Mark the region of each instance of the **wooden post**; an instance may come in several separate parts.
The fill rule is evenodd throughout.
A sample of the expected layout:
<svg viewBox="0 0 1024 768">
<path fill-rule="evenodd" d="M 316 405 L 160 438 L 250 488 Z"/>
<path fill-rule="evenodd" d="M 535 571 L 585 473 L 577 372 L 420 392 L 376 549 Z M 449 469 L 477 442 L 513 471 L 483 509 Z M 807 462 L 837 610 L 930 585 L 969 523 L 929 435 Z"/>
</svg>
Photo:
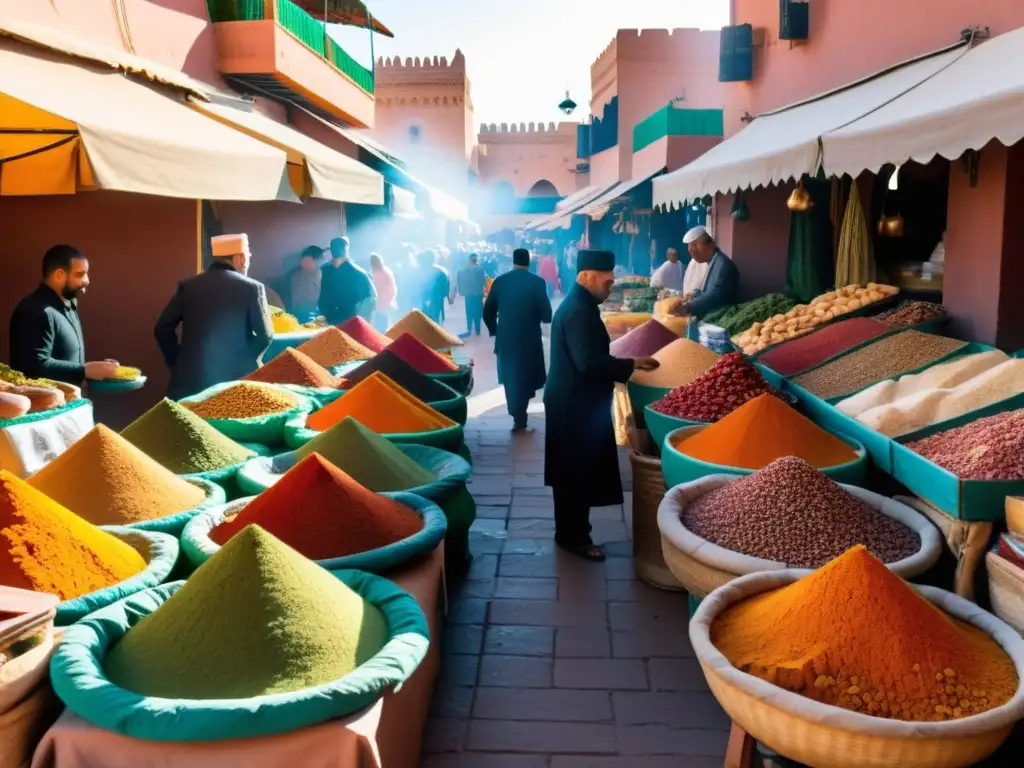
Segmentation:
<svg viewBox="0 0 1024 768">
<path fill-rule="evenodd" d="M 264 20 L 277 20 L 277 0 L 264 0 Z"/>
<path fill-rule="evenodd" d="M 752 768 L 754 759 L 755 745 L 755 740 L 733 721 L 731 728 L 724 763 L 724 768 Z"/>
</svg>

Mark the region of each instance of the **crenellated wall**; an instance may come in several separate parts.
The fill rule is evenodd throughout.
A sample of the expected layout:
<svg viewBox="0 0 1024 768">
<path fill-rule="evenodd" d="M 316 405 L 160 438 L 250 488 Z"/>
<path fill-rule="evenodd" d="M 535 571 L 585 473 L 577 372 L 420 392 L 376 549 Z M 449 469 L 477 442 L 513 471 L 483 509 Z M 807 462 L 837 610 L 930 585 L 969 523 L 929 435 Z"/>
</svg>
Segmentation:
<svg viewBox="0 0 1024 768">
<path fill-rule="evenodd" d="M 502 182 L 511 184 L 517 197 L 526 197 L 537 182 L 545 180 L 551 183 L 562 197 L 571 194 L 577 189 L 576 160 L 576 122 L 526 123 L 483 124 L 478 135 L 480 183 L 487 188 Z"/>
</svg>

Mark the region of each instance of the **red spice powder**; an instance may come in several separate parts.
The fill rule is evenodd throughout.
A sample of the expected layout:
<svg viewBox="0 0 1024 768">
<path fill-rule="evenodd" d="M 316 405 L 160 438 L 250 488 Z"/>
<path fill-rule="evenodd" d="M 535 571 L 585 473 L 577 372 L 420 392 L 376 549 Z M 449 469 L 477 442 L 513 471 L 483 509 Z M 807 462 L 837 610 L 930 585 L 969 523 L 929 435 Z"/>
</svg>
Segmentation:
<svg viewBox="0 0 1024 768">
<path fill-rule="evenodd" d="M 845 320 L 831 324 L 809 334 L 784 343 L 761 356 L 758 361 L 783 376 L 793 376 L 819 364 L 832 357 L 892 330 L 890 325 L 871 318 L 859 317 Z"/>
<path fill-rule="evenodd" d="M 275 384 L 287 384 L 312 387 L 336 387 L 337 379 L 326 369 L 304 353 L 294 348 L 287 348 L 267 363 L 247 376 L 243 380 Z"/>
<path fill-rule="evenodd" d="M 391 339 L 377 330 L 369 323 L 361 317 L 357 315 L 337 326 L 341 330 L 361 344 L 377 354 L 391 344 Z"/>
<path fill-rule="evenodd" d="M 236 515 L 211 531 L 211 539 L 221 546 L 249 524 L 260 526 L 308 558 L 315 560 L 323 560 L 370 551 L 405 539 L 421 530 L 424 522 L 419 515 L 396 501 L 370 491 L 317 453 L 312 453 L 292 468 L 275 484 L 255 498 Z"/>
<path fill-rule="evenodd" d="M 440 354 L 409 333 L 404 333 L 389 345 L 388 350 L 409 364 L 421 373 L 428 374 L 439 374 L 455 372 L 459 370 L 459 366 L 451 360 Z"/>
</svg>

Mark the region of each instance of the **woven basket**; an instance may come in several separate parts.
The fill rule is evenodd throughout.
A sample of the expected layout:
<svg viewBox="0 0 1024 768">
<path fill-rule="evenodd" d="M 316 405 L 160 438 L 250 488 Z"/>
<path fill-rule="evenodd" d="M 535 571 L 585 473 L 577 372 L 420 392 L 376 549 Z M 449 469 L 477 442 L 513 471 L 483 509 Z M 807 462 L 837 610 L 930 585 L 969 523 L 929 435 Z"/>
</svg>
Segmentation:
<svg viewBox="0 0 1024 768">
<path fill-rule="evenodd" d="M 660 459 L 650 454 L 654 449 L 648 433 L 643 430 L 631 429 L 629 435 L 633 449 L 630 455 L 633 481 L 632 504 L 633 550 L 635 572 L 642 581 L 658 588 L 677 591 L 683 588 L 673 575 L 662 554 L 661 537 L 657 521 L 658 509 L 665 494 L 665 488 Z"/>
<path fill-rule="evenodd" d="M 827 705 L 778 687 L 735 669 L 710 641 L 710 627 L 715 618 L 732 605 L 748 597 L 791 584 L 803 575 L 802 571 L 788 570 L 742 576 L 705 599 L 689 623 L 690 640 L 713 694 L 732 720 L 753 738 L 792 760 L 819 768 L 947 768 L 974 765 L 997 749 L 1024 713 L 1024 689 L 1020 686 L 1010 702 L 984 713 L 947 722 L 907 722 L 878 718 Z M 1018 675 L 1024 679 L 1024 640 L 1000 620 L 966 600 L 934 587 L 916 587 L 921 594 L 947 613 L 988 633 L 1015 662 Z"/>
<path fill-rule="evenodd" d="M 1024 636 L 1024 571 L 993 552 L 986 554 L 986 563 L 989 581 L 989 596 L 993 611 L 996 615 Z"/>
<path fill-rule="evenodd" d="M 35 690 L 15 707 L 0 716 L 0 768 L 24 768 L 29 765 L 32 755 L 44 733 L 52 725 L 60 711 L 61 706 L 47 681 L 43 681 Z"/>
<path fill-rule="evenodd" d="M 711 567 L 689 556 L 662 537 L 661 541 L 663 553 L 663 558 L 672 574 L 679 584 L 690 594 L 698 598 L 703 598 L 715 589 L 728 583 L 737 577 L 737 575 Z"/>
</svg>

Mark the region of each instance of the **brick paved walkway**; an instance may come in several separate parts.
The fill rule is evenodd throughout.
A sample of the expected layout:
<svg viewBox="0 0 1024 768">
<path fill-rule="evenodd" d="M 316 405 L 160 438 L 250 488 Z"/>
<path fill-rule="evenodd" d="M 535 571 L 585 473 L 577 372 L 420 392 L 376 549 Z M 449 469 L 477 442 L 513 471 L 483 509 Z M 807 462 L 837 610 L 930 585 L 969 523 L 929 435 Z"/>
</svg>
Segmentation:
<svg viewBox="0 0 1024 768">
<path fill-rule="evenodd" d="M 476 558 L 464 583 L 451 585 L 451 610 L 444 640 L 444 659 L 426 737 L 423 768 L 715 768 L 721 767 L 730 723 L 707 688 L 687 638 L 687 598 L 648 587 L 633 577 L 630 536 L 629 464 L 622 458 L 626 505 L 593 510 L 594 539 L 605 546 L 610 558 L 603 564 L 588 563 L 554 550 L 551 491 L 543 487 L 543 420 L 539 402 L 530 408 L 536 432 L 513 437 L 495 376 L 489 340 L 474 339 L 468 344 L 476 362 L 476 387 L 471 398 L 467 438 L 474 454 L 475 474 L 471 487 L 479 508 L 470 543 Z M 452 317 L 447 327 L 462 330 L 459 321 Z"/>
</svg>

